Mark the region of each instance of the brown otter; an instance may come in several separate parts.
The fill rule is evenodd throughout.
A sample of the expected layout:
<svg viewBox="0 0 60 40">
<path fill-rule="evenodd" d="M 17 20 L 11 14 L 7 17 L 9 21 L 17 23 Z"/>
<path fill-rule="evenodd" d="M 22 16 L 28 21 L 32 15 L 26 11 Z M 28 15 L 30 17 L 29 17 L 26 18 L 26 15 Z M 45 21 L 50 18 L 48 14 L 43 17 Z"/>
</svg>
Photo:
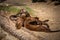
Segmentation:
<svg viewBox="0 0 60 40">
<path fill-rule="evenodd" d="M 48 25 L 48 24 L 44 22 L 39 20 L 38 17 L 29 17 L 25 20 L 24 24 L 24 28 L 25 27 L 30 30 L 35 31 L 46 31 L 44 32 L 50 31 L 49 26 L 46 26 L 46 27 L 42 25 Z"/>
<path fill-rule="evenodd" d="M 25 17 L 30 17 L 30 15 L 25 9 L 21 9 L 20 12 L 19 12 L 15 15 L 20 16 L 24 16 L 25 13 Z"/>
<path fill-rule="evenodd" d="M 23 9 L 22 10 L 21 8 L 20 13 L 17 14 L 18 18 L 17 16 L 16 25 L 17 29 L 19 29 L 23 26 L 24 28 L 24 22 L 28 16 L 29 18 L 30 16 L 30 14 L 26 11 Z"/>
<path fill-rule="evenodd" d="M 52 31 L 49 27 L 49 26 L 46 22 L 50 21 L 48 20 L 40 21 L 38 17 L 29 17 L 25 20 L 24 24 L 24 28 L 25 27 L 30 30 L 35 31 L 48 32 L 60 32 L 60 30 Z"/>
<path fill-rule="evenodd" d="M 26 17 L 30 17 L 30 15 L 25 9 L 21 9 L 16 15 L 12 15 L 9 17 L 12 21 L 16 21 L 18 16 L 19 17 L 20 17 L 24 19 L 25 21 Z"/>
</svg>

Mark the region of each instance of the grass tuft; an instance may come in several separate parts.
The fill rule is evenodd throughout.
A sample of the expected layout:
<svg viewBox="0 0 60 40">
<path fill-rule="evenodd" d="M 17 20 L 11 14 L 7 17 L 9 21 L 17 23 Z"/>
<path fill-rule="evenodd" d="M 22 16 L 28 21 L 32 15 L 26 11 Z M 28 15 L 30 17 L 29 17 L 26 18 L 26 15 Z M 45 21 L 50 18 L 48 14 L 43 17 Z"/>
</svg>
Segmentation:
<svg viewBox="0 0 60 40">
<path fill-rule="evenodd" d="M 2 6 L 4 7 L 0 6 L 0 10 L 6 11 L 14 13 L 17 13 L 21 10 L 19 8 L 12 6 Z M 34 14 L 34 10 L 33 10 L 27 6 L 23 6 L 25 9 L 26 10 L 33 16 Z"/>
</svg>

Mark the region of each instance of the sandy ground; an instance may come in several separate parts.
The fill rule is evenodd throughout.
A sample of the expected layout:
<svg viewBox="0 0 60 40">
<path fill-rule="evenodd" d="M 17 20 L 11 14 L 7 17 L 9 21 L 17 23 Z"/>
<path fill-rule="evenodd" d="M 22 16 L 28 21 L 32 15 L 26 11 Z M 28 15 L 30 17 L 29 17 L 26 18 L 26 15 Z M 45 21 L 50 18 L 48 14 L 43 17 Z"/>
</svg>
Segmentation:
<svg viewBox="0 0 60 40">
<path fill-rule="evenodd" d="M 40 20 L 46 20 L 46 19 L 49 19 L 49 22 L 48 22 L 49 25 L 51 30 L 60 30 L 60 6 L 54 6 L 55 5 L 49 4 L 49 5 L 46 4 L 45 3 L 34 3 L 33 5 L 32 3 L 29 2 L 26 2 L 27 6 L 34 10 L 35 12 L 34 13 L 34 15 L 40 18 Z M 23 37 L 23 38 L 25 38 L 27 34 L 27 40 L 28 40 L 28 37 L 30 40 L 33 40 L 33 37 L 35 40 L 60 40 L 60 32 L 55 32 L 56 33 L 34 32 L 34 31 L 30 31 L 31 30 L 25 29 L 25 28 L 20 29 L 20 32 Z M 24 40 L 24 39 L 21 39 Z M 27 30 L 28 30 L 28 31 Z M 32 39 L 31 38 L 32 38 Z M 35 38 L 36 38 L 36 39 Z"/>
</svg>

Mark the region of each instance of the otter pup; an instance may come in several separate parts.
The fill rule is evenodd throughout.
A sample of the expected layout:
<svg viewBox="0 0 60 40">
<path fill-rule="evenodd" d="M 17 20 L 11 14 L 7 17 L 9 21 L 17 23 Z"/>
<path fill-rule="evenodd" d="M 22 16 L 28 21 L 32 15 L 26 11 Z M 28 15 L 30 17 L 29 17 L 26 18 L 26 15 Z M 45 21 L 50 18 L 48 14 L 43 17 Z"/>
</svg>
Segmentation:
<svg viewBox="0 0 60 40">
<path fill-rule="evenodd" d="M 17 14 L 18 18 L 17 16 L 16 25 L 17 29 L 21 29 L 19 28 L 24 27 L 24 22 L 28 16 L 29 18 L 30 16 L 30 14 L 26 11 L 23 9 L 22 10 L 21 8 L 20 13 Z"/>
</svg>

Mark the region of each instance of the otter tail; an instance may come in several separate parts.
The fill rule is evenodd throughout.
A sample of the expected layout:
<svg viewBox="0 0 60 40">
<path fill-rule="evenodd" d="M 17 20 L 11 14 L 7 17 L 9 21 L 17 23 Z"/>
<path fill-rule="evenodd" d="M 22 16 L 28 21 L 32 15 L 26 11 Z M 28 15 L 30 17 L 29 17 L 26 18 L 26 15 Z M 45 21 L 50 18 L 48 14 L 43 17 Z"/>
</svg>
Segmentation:
<svg viewBox="0 0 60 40">
<path fill-rule="evenodd" d="M 50 30 L 49 32 L 60 32 L 60 30 L 56 30 L 54 31 Z"/>
</svg>

